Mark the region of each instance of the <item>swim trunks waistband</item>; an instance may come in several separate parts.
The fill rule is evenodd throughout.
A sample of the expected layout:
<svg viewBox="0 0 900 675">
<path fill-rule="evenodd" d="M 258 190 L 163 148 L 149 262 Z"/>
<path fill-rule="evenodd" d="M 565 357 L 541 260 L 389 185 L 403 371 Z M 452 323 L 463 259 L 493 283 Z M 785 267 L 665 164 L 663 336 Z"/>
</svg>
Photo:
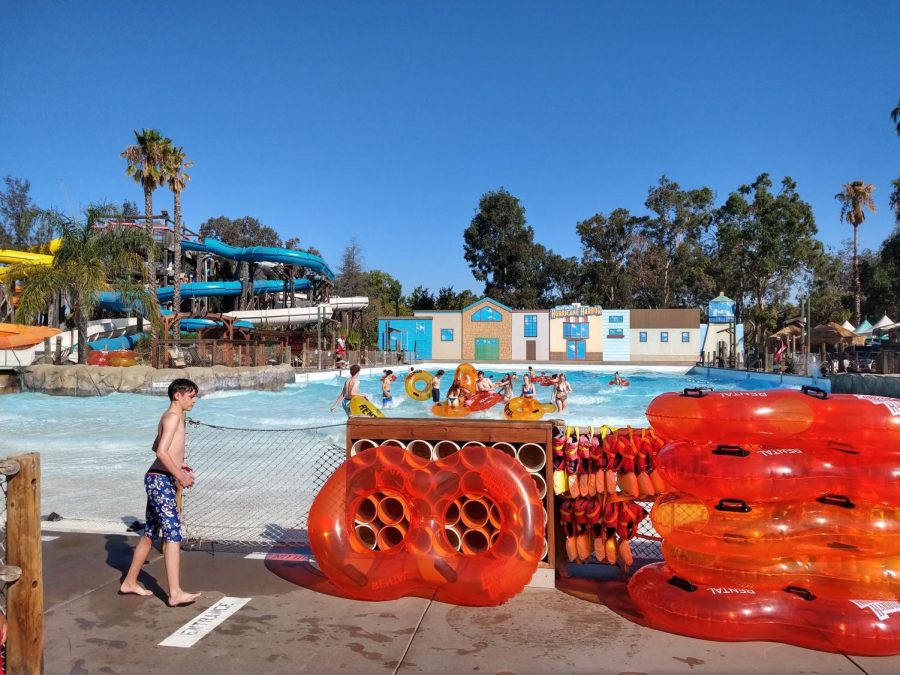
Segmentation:
<svg viewBox="0 0 900 675">
<path fill-rule="evenodd" d="M 163 470 L 152 469 L 145 472 L 148 474 L 166 476 L 173 479 L 175 478 L 174 475 L 167 471 Z"/>
</svg>

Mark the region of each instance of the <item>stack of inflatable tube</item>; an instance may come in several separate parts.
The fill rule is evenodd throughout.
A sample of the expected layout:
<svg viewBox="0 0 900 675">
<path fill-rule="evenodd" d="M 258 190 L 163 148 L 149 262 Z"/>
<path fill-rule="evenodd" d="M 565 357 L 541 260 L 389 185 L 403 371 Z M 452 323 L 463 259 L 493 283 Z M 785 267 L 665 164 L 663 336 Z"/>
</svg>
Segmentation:
<svg viewBox="0 0 900 675">
<path fill-rule="evenodd" d="M 603 424 L 597 428 L 567 427 L 564 432 L 558 429 L 553 442 L 553 485 L 555 494 L 565 497 L 560 509 L 560 521 L 566 541 L 566 552 L 570 562 L 586 563 L 593 554 L 598 562 L 630 566 L 633 561 L 629 542 L 638 534 L 638 526 L 646 516 L 646 510 L 634 501 L 650 499 L 668 489 L 655 467 L 655 457 L 665 441 L 650 429 L 617 429 Z"/>
<path fill-rule="evenodd" d="M 496 605 L 519 593 L 533 575 L 544 549 L 544 512 L 534 482 L 519 462 L 500 451 L 473 444 L 436 461 L 423 460 L 403 447 L 383 445 L 356 452 L 331 476 L 313 502 L 308 519 L 311 548 L 321 569 L 332 582 L 351 597 L 368 600 L 382 600 L 423 593 L 440 601 L 468 605 Z"/>
<path fill-rule="evenodd" d="M 132 350 L 115 350 L 111 351 L 95 350 L 88 354 L 87 365 L 122 367 L 132 366 L 136 364 L 137 360 L 137 354 Z"/>
<path fill-rule="evenodd" d="M 652 523 L 663 538 L 664 562 L 636 572 L 629 585 L 629 592 L 653 626 L 690 636 L 722 640 L 773 640 L 810 648 L 859 655 L 891 655 L 900 651 L 900 400 L 861 395 L 833 395 L 805 386 L 802 391 L 738 392 L 685 391 L 683 395 L 665 394 L 652 401 L 647 413 L 653 427 L 676 439 L 658 454 L 659 472 L 678 493 L 658 499 L 651 512 Z"/>
</svg>

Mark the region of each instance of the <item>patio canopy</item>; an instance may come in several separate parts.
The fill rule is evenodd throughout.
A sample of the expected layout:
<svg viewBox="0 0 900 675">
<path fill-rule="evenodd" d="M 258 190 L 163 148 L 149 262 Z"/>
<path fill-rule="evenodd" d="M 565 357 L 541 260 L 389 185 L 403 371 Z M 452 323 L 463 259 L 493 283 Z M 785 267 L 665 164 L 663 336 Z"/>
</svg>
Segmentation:
<svg viewBox="0 0 900 675">
<path fill-rule="evenodd" d="M 834 321 L 814 327 L 811 332 L 810 339 L 811 346 L 825 345 L 830 346 L 844 345 L 849 346 L 864 346 L 866 337 L 853 333 Z"/>
<path fill-rule="evenodd" d="M 786 339 L 790 337 L 798 337 L 802 332 L 802 328 L 796 324 L 790 324 L 785 326 L 778 331 L 769 336 L 771 338 L 780 339 Z"/>
<path fill-rule="evenodd" d="M 885 314 L 881 319 L 872 326 L 873 330 L 886 327 L 894 323 L 889 317 Z"/>
<path fill-rule="evenodd" d="M 849 322 L 849 320 L 845 320 L 845 321 L 842 325 L 842 327 L 850 331 L 855 331 L 855 328 L 852 323 Z"/>
<path fill-rule="evenodd" d="M 871 323 L 867 320 L 865 320 L 853 331 L 858 335 L 867 335 L 871 333 L 872 327 Z"/>
</svg>

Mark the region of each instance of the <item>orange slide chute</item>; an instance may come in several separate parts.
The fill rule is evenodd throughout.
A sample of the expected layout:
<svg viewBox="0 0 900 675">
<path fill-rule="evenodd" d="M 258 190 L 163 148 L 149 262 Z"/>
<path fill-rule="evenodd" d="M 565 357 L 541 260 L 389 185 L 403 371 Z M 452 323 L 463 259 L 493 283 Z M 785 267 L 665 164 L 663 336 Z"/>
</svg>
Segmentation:
<svg viewBox="0 0 900 675">
<path fill-rule="evenodd" d="M 0 323 L 0 349 L 17 349 L 28 348 L 41 343 L 45 338 L 54 336 L 60 333 L 59 329 L 42 326 L 32 326 L 16 324 Z"/>
</svg>

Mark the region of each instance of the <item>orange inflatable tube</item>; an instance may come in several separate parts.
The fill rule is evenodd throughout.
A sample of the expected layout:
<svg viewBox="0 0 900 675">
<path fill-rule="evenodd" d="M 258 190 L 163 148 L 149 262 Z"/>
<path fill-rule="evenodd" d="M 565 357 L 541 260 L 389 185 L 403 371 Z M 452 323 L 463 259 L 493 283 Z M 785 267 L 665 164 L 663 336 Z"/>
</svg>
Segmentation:
<svg viewBox="0 0 900 675">
<path fill-rule="evenodd" d="M 783 503 L 748 503 L 739 499 L 724 499 L 711 503 L 690 496 L 671 496 L 657 500 L 651 511 L 651 519 L 658 533 L 670 543 L 695 552 L 762 559 L 787 556 L 818 556 L 867 557 L 900 555 L 900 509 L 855 503 L 843 496 L 827 495 L 816 501 Z"/>
<path fill-rule="evenodd" d="M 471 364 L 463 363 L 458 366 L 455 372 L 453 381 L 461 387 L 467 395 L 475 393 L 476 389 L 477 371 Z"/>
<path fill-rule="evenodd" d="M 440 417 L 455 418 L 466 417 L 472 411 L 464 405 L 456 406 L 458 407 L 451 406 L 445 402 L 432 405 L 431 412 L 435 415 Z"/>
<path fill-rule="evenodd" d="M 830 442 L 844 444 L 848 450 L 886 455 L 900 455 L 900 400 L 886 397 L 851 394 L 829 394 L 814 387 L 803 387 L 803 391 L 779 390 L 752 392 L 716 392 L 700 389 L 685 389 L 682 394 L 666 393 L 657 397 L 650 403 L 646 414 L 653 428 L 670 439 L 731 444 L 769 444 L 790 447 L 797 443 Z"/>
<path fill-rule="evenodd" d="M 714 585 L 727 578 L 730 583 L 768 590 L 777 590 L 790 586 L 801 586 L 818 595 L 848 598 L 865 598 L 874 593 L 878 596 L 885 594 L 900 595 L 900 557 L 888 557 L 860 558 L 852 556 L 790 556 L 767 558 L 743 557 L 695 552 L 675 545 L 668 540 L 662 542 L 663 557 L 675 574 L 701 583 Z"/>
<path fill-rule="evenodd" d="M 542 418 L 545 413 L 544 405 L 535 399 L 520 396 L 514 398 L 507 402 L 504 408 L 504 415 L 507 419 L 516 420 L 538 420 Z"/>
<path fill-rule="evenodd" d="M 806 589 L 798 587 L 767 591 L 735 585 L 723 577 L 720 583 L 709 585 L 678 577 L 664 562 L 647 566 L 635 573 L 628 585 L 629 594 L 653 627 L 694 638 L 725 641 L 775 641 L 817 650 L 863 656 L 884 656 L 900 653 L 900 620 L 896 596 L 889 594 L 863 599 L 836 599 L 817 596 Z"/>
<path fill-rule="evenodd" d="M 675 490 L 711 500 L 725 495 L 738 496 L 749 501 L 809 501 L 828 494 L 849 496 L 853 501 L 888 504 L 896 503 L 900 495 L 900 456 L 883 457 L 871 454 L 848 454 L 843 447 L 830 443 L 805 443 L 797 447 L 781 447 L 757 445 L 734 446 L 708 443 L 674 442 L 665 446 L 656 457 L 657 466 L 667 484 Z"/>
<path fill-rule="evenodd" d="M 473 412 L 487 410 L 503 400 L 503 396 L 495 392 L 487 391 L 478 391 L 465 399 L 464 406 Z"/>
<path fill-rule="evenodd" d="M 533 480 L 516 460 L 494 449 L 472 445 L 438 461 L 423 460 L 395 446 L 382 446 L 363 451 L 348 459 L 328 480 L 311 505 L 308 522 L 311 549 L 323 573 L 339 588 L 353 598 L 365 600 L 389 600 L 413 594 L 425 594 L 443 602 L 463 605 L 488 606 L 500 604 L 520 592 L 532 577 L 544 548 L 544 512 Z M 373 493 L 387 493 L 403 502 L 409 525 L 387 550 L 373 550 L 356 534 L 355 521 L 359 508 Z M 464 496 L 494 505 L 500 523 L 499 534 L 486 544 L 470 538 L 465 548 L 473 553 L 462 553 L 449 538 L 445 526 L 451 511 L 459 518 L 457 500 Z"/>
</svg>

